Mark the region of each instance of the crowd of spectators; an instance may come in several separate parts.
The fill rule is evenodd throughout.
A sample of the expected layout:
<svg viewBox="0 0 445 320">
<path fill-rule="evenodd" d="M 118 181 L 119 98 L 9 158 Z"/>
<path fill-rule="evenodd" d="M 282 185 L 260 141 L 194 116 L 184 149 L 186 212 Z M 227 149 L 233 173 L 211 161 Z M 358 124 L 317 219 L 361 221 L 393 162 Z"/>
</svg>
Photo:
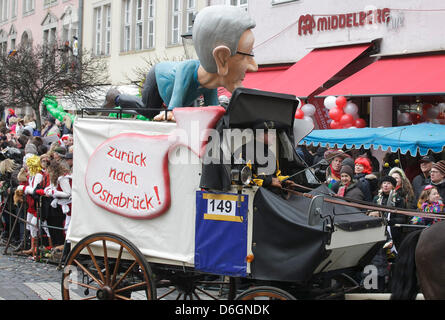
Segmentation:
<svg viewBox="0 0 445 320">
<path fill-rule="evenodd" d="M 50 253 L 62 253 L 64 247 L 66 231 L 69 224 L 71 213 L 71 177 L 73 161 L 73 137 L 71 123 L 68 118 L 61 122 L 50 116 L 44 119 L 41 131 L 37 128 L 35 118 L 29 115 L 19 119 L 11 108 L 5 121 L 0 121 L 0 179 L 1 223 L 0 227 L 2 244 L 8 243 L 16 254 L 29 255 L 34 258 L 38 249 Z"/>
<path fill-rule="evenodd" d="M 404 209 L 418 210 L 424 213 L 445 214 L 444 204 L 445 196 L 445 160 L 439 160 L 440 156 L 431 154 L 422 157 L 417 161 L 407 161 L 401 158 L 400 154 L 388 152 L 381 163 L 373 156 L 371 150 L 340 150 L 301 146 L 297 151 L 314 171 L 320 182 L 324 183 L 338 196 L 363 201 L 368 201 L 375 204 Z M 379 276 L 379 288 L 384 287 L 388 279 L 388 263 L 393 262 L 401 243 L 409 230 L 415 230 L 408 225 L 419 225 L 426 228 L 440 220 L 423 216 L 421 217 L 378 211 L 364 212 L 370 216 L 385 218 L 387 225 L 387 242 L 372 260 L 372 264 L 377 265 Z M 412 178 L 408 177 L 408 171 Z M 413 176 L 416 171 L 418 175 Z"/>
</svg>

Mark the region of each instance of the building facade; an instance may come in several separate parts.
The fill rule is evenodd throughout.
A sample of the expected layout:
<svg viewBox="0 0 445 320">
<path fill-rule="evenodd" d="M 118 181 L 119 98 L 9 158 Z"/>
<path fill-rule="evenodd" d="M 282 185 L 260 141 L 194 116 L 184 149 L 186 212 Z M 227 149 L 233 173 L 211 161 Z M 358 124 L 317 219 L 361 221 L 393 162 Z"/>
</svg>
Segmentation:
<svg viewBox="0 0 445 320">
<path fill-rule="evenodd" d="M 201 0 L 91 0 L 84 3 L 83 48 L 92 51 L 94 55 L 102 57 L 108 61 L 111 84 L 115 86 L 126 85 L 134 76 L 135 70 L 157 61 L 166 60 L 178 60 L 185 59 L 185 54 L 181 36 L 191 30 L 194 16 L 198 11 L 207 5 L 207 1 Z"/>
<path fill-rule="evenodd" d="M 62 44 L 68 41 L 72 44 L 74 37 L 79 37 L 79 28 L 80 24 L 79 11 L 79 0 L 0 0 L 0 51 L 7 52 L 16 49 L 19 44 L 35 45 L 53 43 L 58 40 Z"/>
</svg>

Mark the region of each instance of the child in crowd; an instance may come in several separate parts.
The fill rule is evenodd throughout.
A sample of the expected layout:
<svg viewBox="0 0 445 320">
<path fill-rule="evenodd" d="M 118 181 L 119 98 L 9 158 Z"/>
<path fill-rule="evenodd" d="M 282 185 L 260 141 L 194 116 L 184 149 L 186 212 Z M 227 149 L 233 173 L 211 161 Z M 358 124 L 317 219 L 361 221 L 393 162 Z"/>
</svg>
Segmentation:
<svg viewBox="0 0 445 320">
<path fill-rule="evenodd" d="M 427 185 L 422 192 L 419 198 L 418 207 L 424 212 L 437 214 L 444 213 L 444 205 L 441 197 L 436 187 L 431 185 Z M 425 225 L 429 226 L 439 221 L 438 219 L 419 217 L 414 217 L 411 219 L 411 223 L 417 225 Z"/>
</svg>

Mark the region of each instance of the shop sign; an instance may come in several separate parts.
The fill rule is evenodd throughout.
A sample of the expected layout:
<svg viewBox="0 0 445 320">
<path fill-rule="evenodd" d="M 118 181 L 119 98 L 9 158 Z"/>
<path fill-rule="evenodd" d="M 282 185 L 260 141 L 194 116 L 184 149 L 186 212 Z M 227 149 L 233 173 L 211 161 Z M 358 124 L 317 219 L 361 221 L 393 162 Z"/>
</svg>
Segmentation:
<svg viewBox="0 0 445 320">
<path fill-rule="evenodd" d="M 387 8 L 380 9 L 368 10 L 351 13 L 328 15 L 310 15 L 312 14 L 301 15 L 298 22 L 298 35 L 300 36 L 314 33 L 315 32 L 323 32 L 341 29 L 348 29 L 371 26 L 376 26 L 380 24 L 387 24 L 390 20 L 391 9 Z"/>
</svg>

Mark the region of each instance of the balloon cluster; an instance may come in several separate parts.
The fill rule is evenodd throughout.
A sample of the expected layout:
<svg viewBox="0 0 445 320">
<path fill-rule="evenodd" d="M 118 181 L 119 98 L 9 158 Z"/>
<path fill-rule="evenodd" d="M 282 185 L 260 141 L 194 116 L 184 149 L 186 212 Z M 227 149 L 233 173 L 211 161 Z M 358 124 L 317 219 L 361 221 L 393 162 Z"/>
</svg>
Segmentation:
<svg viewBox="0 0 445 320">
<path fill-rule="evenodd" d="M 43 102 L 44 105 L 46 106 L 47 110 L 53 117 L 62 122 L 64 118 L 64 117 L 68 115 L 73 123 L 75 119 L 75 115 L 65 112 L 62 106 L 57 103 L 56 97 L 52 96 L 46 96 Z"/>
<path fill-rule="evenodd" d="M 309 122 L 313 124 L 314 122 L 312 117 L 314 116 L 316 111 L 316 107 L 314 105 L 307 103 L 309 104 L 305 104 L 301 103 L 303 104 L 296 110 L 295 117 L 297 119 L 302 119 Z"/>
<path fill-rule="evenodd" d="M 398 111 L 398 125 L 404 125 L 417 124 L 422 122 L 429 121 L 433 123 L 443 123 L 445 119 L 445 103 L 440 103 L 437 105 L 433 105 L 428 103 L 422 105 L 422 113 L 412 112 L 402 112 Z"/>
<path fill-rule="evenodd" d="M 328 113 L 331 120 L 330 123 L 330 128 L 333 129 L 358 128 L 363 128 L 367 125 L 365 120 L 359 117 L 358 113 L 359 111 L 358 106 L 354 103 L 349 101 L 343 96 L 336 97 L 334 96 L 329 96 L 325 98 L 324 103 L 325 107 L 330 111 Z"/>
</svg>

